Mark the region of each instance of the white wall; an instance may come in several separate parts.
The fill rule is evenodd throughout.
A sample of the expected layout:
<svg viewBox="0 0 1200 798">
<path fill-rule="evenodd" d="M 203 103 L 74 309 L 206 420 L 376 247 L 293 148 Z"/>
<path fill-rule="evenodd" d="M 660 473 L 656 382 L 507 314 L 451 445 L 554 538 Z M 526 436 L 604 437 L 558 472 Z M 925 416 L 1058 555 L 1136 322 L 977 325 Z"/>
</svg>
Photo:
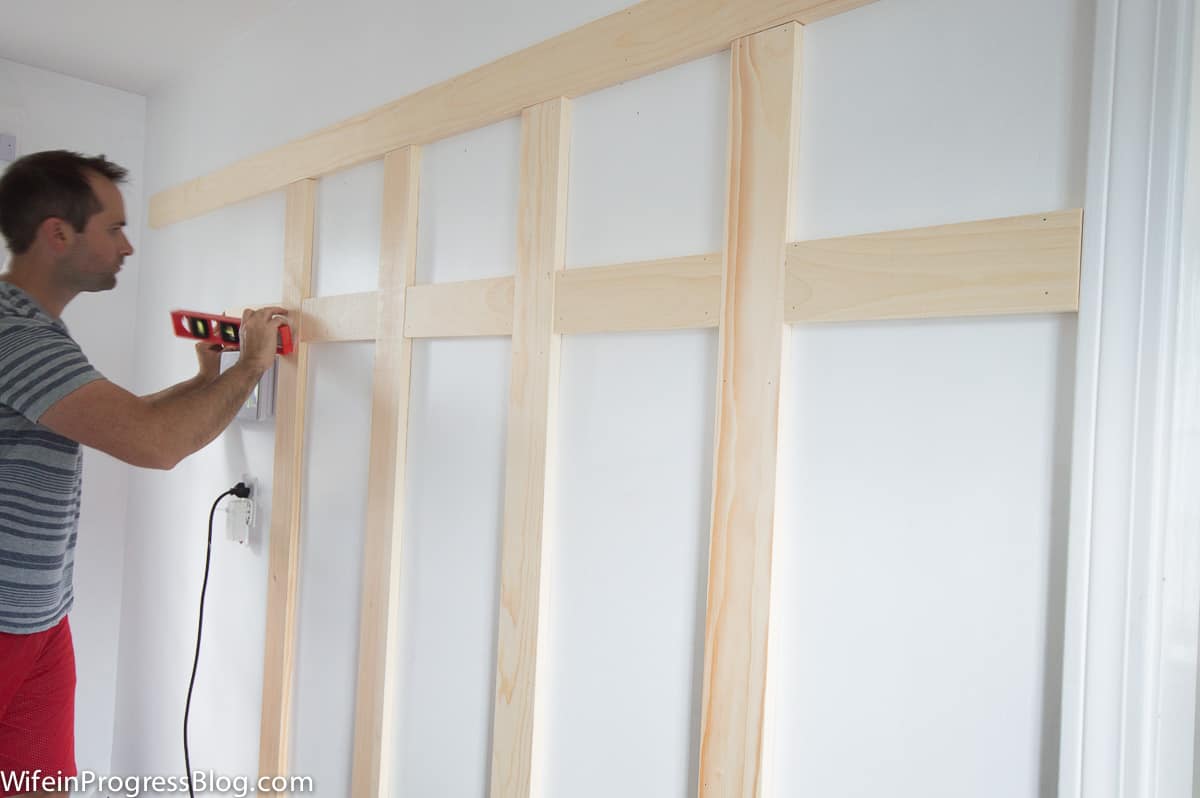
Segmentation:
<svg viewBox="0 0 1200 798">
<path fill-rule="evenodd" d="M 76 748 L 79 767 L 107 773 L 110 762 L 117 677 L 118 646 L 128 489 L 131 469 L 101 453 L 85 449 L 83 494 L 75 573 L 75 605 L 70 617 L 76 648 L 78 680 L 76 716 Z M 17 136 L 18 156 L 41 150 L 65 148 L 92 154 L 103 154 L 130 170 L 130 179 L 123 189 L 128 214 L 129 236 L 136 246 L 141 239 L 144 188 L 145 98 L 139 96 L 0 59 L 0 131 Z M 116 289 L 103 295 L 82 295 L 65 310 L 64 319 L 94 365 L 111 380 L 127 386 L 132 382 L 135 361 L 134 320 L 136 316 L 141 258 L 137 255 L 127 260 Z M 0 261 L 8 255 L 0 248 Z"/>
<path fill-rule="evenodd" d="M 784 515 L 778 545 L 770 794 L 1052 796 L 1055 776 L 1073 323 L 1067 315 L 1018 318 L 819 326 L 794 332 L 785 437 Z M 549 795 L 681 795 L 693 791 L 715 379 L 713 332 L 568 337 L 563 352 L 555 524 L 548 540 L 547 740 L 537 775 Z M 886 1 L 807 28 L 796 237 L 820 237 L 1081 206 L 1091 34 L 1088 0 L 996 4 L 983 0 Z M 397 795 L 483 795 L 487 774 L 509 344 L 499 339 L 424 343 L 416 348 L 404 572 Z M 621 1 L 405 4 L 297 0 L 149 101 L 147 167 L 152 191 L 201 174 L 615 10 Z M 728 56 L 718 55 L 576 101 L 568 246 L 569 266 L 718 250 L 721 240 Z M 293 771 L 316 775 L 319 795 L 347 795 L 365 483 L 370 344 L 316 352 L 306 472 Z M 170 474 L 137 474 L 127 553 L 114 770 L 176 773 L 208 501 L 248 470 L 270 487 L 272 430 L 238 427 Z M 155 321 L 174 305 L 216 308 L 279 296 L 283 199 L 277 193 L 148 235 L 138 332 L 145 342 L 136 378 L 143 389 L 186 374 L 182 350 Z M 518 128 L 512 120 L 426 148 L 422 185 L 421 280 L 443 281 L 512 273 Z M 253 549 L 217 545 L 192 734 L 194 765 L 236 775 L 256 772 L 267 556 L 262 541 Z M 375 282 L 381 170 L 371 163 L 321 181 L 317 287 L 321 294 L 366 289 Z"/>
</svg>

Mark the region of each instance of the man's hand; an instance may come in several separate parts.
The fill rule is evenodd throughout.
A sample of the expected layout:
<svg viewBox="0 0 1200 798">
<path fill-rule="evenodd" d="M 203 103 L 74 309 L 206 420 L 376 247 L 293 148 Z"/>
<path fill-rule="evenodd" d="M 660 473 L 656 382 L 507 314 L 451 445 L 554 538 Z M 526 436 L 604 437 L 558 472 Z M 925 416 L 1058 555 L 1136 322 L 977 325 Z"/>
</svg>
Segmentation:
<svg viewBox="0 0 1200 798">
<path fill-rule="evenodd" d="M 240 332 L 240 341 L 241 353 L 239 361 L 260 372 L 265 371 L 273 364 L 278 345 L 278 329 L 287 322 L 287 309 L 279 307 L 266 307 L 256 310 L 246 310 L 243 314 Z"/>
<path fill-rule="evenodd" d="M 208 384 L 217 378 L 220 373 L 221 354 L 224 348 L 219 344 L 214 344 L 210 342 L 198 342 L 195 347 L 199 364 L 198 378 L 201 384 Z"/>
</svg>

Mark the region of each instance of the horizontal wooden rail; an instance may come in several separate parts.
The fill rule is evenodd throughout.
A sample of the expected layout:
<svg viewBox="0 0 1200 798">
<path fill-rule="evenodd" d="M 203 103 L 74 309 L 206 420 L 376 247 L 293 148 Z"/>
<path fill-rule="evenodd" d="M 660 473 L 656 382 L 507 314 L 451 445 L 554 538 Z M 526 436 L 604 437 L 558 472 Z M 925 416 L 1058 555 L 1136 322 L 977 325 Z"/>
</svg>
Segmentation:
<svg viewBox="0 0 1200 798">
<path fill-rule="evenodd" d="M 790 322 L 866 320 L 1077 311 L 1081 253 L 1082 210 L 949 225 L 912 230 L 797 243 L 788 247 L 785 317 Z"/>
<path fill-rule="evenodd" d="M 787 256 L 784 316 L 787 324 L 1077 311 L 1083 211 L 1079 209 L 789 244 Z M 718 326 L 721 290 L 721 257 L 716 253 L 618 265 L 569 269 L 556 273 L 555 332 L 561 334 L 702 328 Z M 511 335 L 514 278 L 503 278 L 419 285 L 407 289 L 405 335 L 408 339 Z M 306 299 L 301 340 L 308 342 L 375 340 L 378 321 L 376 292 Z"/>
<path fill-rule="evenodd" d="M 657 330 L 715 327 L 718 323 L 721 286 L 721 256 L 714 254 L 603 267 L 570 269 L 560 273 L 557 281 L 556 328 L 559 333 L 571 334 L 612 331 Z"/>
<path fill-rule="evenodd" d="M 374 159 L 404 146 L 426 144 L 519 115 L 522 110 L 557 97 L 577 97 L 728 49 L 735 39 L 793 20 L 806 24 L 868 4 L 871 0 L 648 0 L 459 76 L 281 146 L 234 163 L 215 172 L 155 194 L 149 204 L 150 226 L 159 228 L 282 188 L 299 179 L 314 178 Z"/>
<path fill-rule="evenodd" d="M 482 336 L 510 335 L 512 331 L 514 292 L 514 279 L 510 277 L 496 278 L 440 284 L 423 284 L 409 289 L 406 306 L 406 320 L 405 335 L 411 338 Z"/>
<path fill-rule="evenodd" d="M 303 338 L 306 342 L 315 343 L 338 341 L 374 341 L 377 337 L 379 322 L 379 305 L 378 292 L 371 291 L 356 294 L 336 295 L 306 299 L 302 306 L 305 319 Z"/>
</svg>

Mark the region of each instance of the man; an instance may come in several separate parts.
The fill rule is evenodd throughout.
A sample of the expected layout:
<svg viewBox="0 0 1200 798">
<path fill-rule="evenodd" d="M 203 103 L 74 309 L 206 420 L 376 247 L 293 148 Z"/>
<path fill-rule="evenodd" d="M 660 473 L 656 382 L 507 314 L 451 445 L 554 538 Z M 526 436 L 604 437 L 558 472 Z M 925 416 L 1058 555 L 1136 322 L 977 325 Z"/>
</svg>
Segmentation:
<svg viewBox="0 0 1200 798">
<path fill-rule="evenodd" d="M 240 360 L 223 374 L 219 374 L 220 347 L 198 344 L 198 376 L 149 397 L 137 396 L 108 381 L 91 366 L 60 319 L 64 307 L 79 293 L 112 290 L 123 261 L 134 251 L 124 233 L 125 211 L 118 185 L 127 171 L 101 157 L 89 158 L 64 150 L 29 154 L 11 165 L 0 178 L 0 230 L 12 255 L 6 272 L 0 275 L 0 771 L 74 775 L 74 708 L 75 666 L 67 614 L 72 605 L 73 556 L 79 513 L 82 443 L 137 466 L 167 470 L 211 441 L 231 422 L 275 356 L 277 329 L 287 320 L 281 307 L 248 312 L 243 316 Z M 0 783 L 0 796 L 15 795 Z"/>
</svg>

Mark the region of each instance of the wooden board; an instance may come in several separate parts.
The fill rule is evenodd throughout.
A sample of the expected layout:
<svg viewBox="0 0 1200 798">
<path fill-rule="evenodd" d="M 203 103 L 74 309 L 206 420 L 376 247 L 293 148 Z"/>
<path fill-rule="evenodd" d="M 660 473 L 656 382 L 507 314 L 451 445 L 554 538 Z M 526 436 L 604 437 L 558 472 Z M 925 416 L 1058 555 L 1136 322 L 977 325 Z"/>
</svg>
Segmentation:
<svg viewBox="0 0 1200 798">
<path fill-rule="evenodd" d="M 730 161 L 726 224 L 726 251 L 720 323 L 716 445 L 705 645 L 700 765 L 700 798 L 754 798 L 761 789 L 772 548 L 775 520 L 778 432 L 785 326 L 783 310 L 786 249 L 797 133 L 801 33 L 799 25 L 791 24 L 741 40 L 734 45 L 732 63 Z"/>
<path fill-rule="evenodd" d="M 370 292 L 309 298 L 304 301 L 303 310 L 305 321 L 302 340 L 311 343 L 342 341 L 362 341 L 375 340 L 379 332 L 380 310 L 378 292 Z"/>
<path fill-rule="evenodd" d="M 278 359 L 275 445 L 271 518 L 269 538 L 269 567 L 259 761 L 260 776 L 287 775 L 294 661 L 300 542 L 300 521 L 304 428 L 307 387 L 308 345 L 303 342 L 304 319 L 298 310 L 311 291 L 315 216 L 316 181 L 306 180 L 288 186 L 285 222 L 285 259 L 281 305 L 290 311 L 292 325 L 299 325 L 300 341 L 292 355 Z"/>
<path fill-rule="evenodd" d="M 916 318 L 1016 313 L 1073 312 L 1077 310 L 1082 231 L 1082 210 L 1057 212 L 792 244 L 789 248 L 785 316 L 789 322 Z"/>
<path fill-rule="evenodd" d="M 382 239 L 377 314 L 379 324 L 374 367 L 366 529 L 364 548 L 360 633 L 351 796 L 355 798 L 374 798 L 390 795 L 390 767 L 393 757 L 393 709 L 399 644 L 398 625 L 412 344 L 404 335 L 405 290 L 415 282 L 419 169 L 419 153 L 412 147 L 388 155 L 385 160 Z"/>
<path fill-rule="evenodd" d="M 405 333 L 409 338 L 421 338 L 510 335 L 512 331 L 513 313 L 514 278 L 504 277 L 442 284 L 425 284 L 416 286 L 408 293 Z"/>
<path fill-rule="evenodd" d="M 718 325 L 721 285 L 721 256 L 717 254 L 702 255 L 615 266 L 569 269 L 559 274 L 556 301 L 556 325 L 558 332 L 570 334 L 646 330 L 664 330 L 713 327 Z"/>
<path fill-rule="evenodd" d="M 150 199 L 149 220 L 155 229 L 278 189 L 300 179 L 316 177 L 361 163 L 408 145 L 425 144 L 518 115 L 524 109 L 556 97 L 575 97 L 725 50 L 733 40 L 791 19 L 807 23 L 867 4 L 868 0 L 648 0 L 459 76 L 267 152 L 244 159 L 218 171 L 158 193 Z"/>
<path fill-rule="evenodd" d="M 497 645 L 497 665 L 490 794 L 492 798 L 529 798 L 535 740 L 535 711 L 543 539 L 549 493 L 548 466 L 553 449 L 560 338 L 553 330 L 555 276 L 564 266 L 570 114 L 570 102 L 560 97 L 523 113 L 518 230 L 518 262 L 514 293 L 510 403 L 508 416 Z"/>
</svg>

